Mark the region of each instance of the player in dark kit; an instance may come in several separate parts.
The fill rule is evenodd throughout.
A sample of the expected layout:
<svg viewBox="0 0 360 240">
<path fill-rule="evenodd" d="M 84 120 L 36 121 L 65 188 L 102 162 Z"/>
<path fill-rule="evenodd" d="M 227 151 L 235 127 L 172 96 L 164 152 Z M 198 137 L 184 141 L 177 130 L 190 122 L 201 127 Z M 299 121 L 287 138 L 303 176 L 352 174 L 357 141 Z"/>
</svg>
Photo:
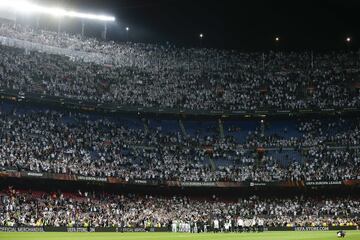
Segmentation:
<svg viewBox="0 0 360 240">
<path fill-rule="evenodd" d="M 339 237 L 344 238 L 345 236 L 345 231 L 341 230 L 337 232 L 337 237 L 338 237 L 341 238 Z"/>
</svg>

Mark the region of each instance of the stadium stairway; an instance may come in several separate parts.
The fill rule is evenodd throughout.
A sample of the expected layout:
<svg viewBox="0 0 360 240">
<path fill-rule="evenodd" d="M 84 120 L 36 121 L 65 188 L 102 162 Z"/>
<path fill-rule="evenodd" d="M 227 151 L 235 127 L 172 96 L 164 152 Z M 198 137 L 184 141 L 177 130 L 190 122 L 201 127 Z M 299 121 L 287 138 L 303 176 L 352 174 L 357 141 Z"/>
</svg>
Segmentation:
<svg viewBox="0 0 360 240">
<path fill-rule="evenodd" d="M 150 132 L 149 131 L 148 120 L 144 118 L 142 118 L 142 119 L 144 130 L 146 134 Z"/>
<path fill-rule="evenodd" d="M 187 135 L 187 133 L 184 125 L 181 119 L 178 120 L 181 131 L 184 137 L 188 136 Z"/>
<path fill-rule="evenodd" d="M 217 168 L 217 166 L 214 160 L 210 157 L 209 156 L 208 160 L 211 167 L 212 171 L 215 171 Z"/>
<path fill-rule="evenodd" d="M 220 138 L 223 139 L 225 138 L 224 131 L 223 123 L 221 119 L 219 119 L 218 122 L 219 126 L 219 130 Z"/>
</svg>

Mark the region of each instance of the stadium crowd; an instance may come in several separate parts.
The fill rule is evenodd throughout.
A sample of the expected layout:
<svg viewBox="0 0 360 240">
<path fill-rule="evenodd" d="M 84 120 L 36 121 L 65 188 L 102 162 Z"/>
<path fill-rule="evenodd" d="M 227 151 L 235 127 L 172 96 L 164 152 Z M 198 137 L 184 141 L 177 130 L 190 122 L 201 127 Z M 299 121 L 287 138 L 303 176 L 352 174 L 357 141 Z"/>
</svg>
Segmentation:
<svg viewBox="0 0 360 240">
<path fill-rule="evenodd" d="M 12 47 L 0 46 L 0 88 L 7 90 L 15 90 L 21 93 L 34 93 L 102 103 L 114 103 L 131 106 L 196 110 L 230 110 L 234 111 L 268 109 L 288 110 L 356 107 L 360 107 L 360 97 L 358 88 L 360 59 L 357 53 L 347 52 L 319 53 L 313 58 L 310 52 L 300 52 L 284 53 L 280 52 L 260 53 L 242 53 L 234 51 L 199 48 L 180 48 L 169 45 L 162 46 L 151 44 L 105 42 L 90 38 L 84 38 L 74 35 L 34 29 L 20 25 L 4 23 L 0 26 L 0 36 L 28 41 L 74 51 L 93 52 L 105 56 L 113 56 L 111 64 L 99 64 L 80 61 L 67 56 L 26 51 Z"/>
<path fill-rule="evenodd" d="M 169 45 L 106 42 L 67 33 L 41 30 L 18 24 L 0 23 L 0 36 L 87 54 L 93 53 L 106 60 L 89 62 L 62 54 L 51 54 L 45 51 L 30 51 L 19 46 L 0 46 L 0 91 L 17 91 L 20 96 L 35 94 L 78 100 L 138 107 L 196 110 L 214 110 L 246 111 L 266 109 L 288 110 L 342 108 L 360 108 L 360 55 L 352 52 L 313 53 L 309 52 L 294 52 L 242 53 L 235 51 L 200 48 L 181 48 Z M 331 119 L 297 119 L 297 136 L 288 137 L 285 131 L 265 135 L 266 123 L 262 123 L 253 131 L 249 131 L 241 141 L 229 134 L 217 132 L 202 134 L 188 134 L 174 130 L 167 133 L 160 128 L 149 128 L 143 120 L 144 127 L 136 127 L 124 124 L 120 118 L 60 110 L 38 109 L 15 107 L 8 111 L 0 107 L 0 171 L 23 171 L 39 173 L 57 173 L 99 177 L 116 177 L 127 181 L 144 180 L 198 182 L 231 181 L 266 182 L 295 180 L 312 181 L 337 181 L 360 178 L 360 118 L 346 119 L 335 117 Z M 0 192 L 0 226 L 135 227 L 164 227 L 179 231 L 195 231 L 194 226 L 201 231 L 217 228 L 241 230 L 262 226 L 357 226 L 360 222 L 360 200 L 348 197 L 330 198 L 295 197 L 291 198 L 264 198 L 256 196 L 229 201 L 218 199 L 194 199 L 182 196 L 164 197 L 158 196 L 127 194 L 42 192 L 22 191 L 10 188 Z M 285 154 L 286 164 L 278 159 Z M 286 156 L 287 151 L 295 156 Z"/>
<path fill-rule="evenodd" d="M 338 199 L 301 197 L 287 198 L 262 198 L 255 196 L 239 199 L 235 201 L 225 201 L 217 199 L 200 199 L 196 200 L 183 196 L 164 197 L 158 196 L 126 194 L 86 193 L 88 192 L 68 193 L 55 192 L 51 193 L 26 191 L 21 191 L 10 188 L 0 193 L 0 226 L 52 226 L 85 227 L 89 226 L 96 227 L 164 227 L 169 228 L 174 224 L 178 225 L 176 230 L 185 231 L 178 228 L 181 223 L 189 224 L 193 228 L 196 223 L 202 232 L 206 224 L 209 230 L 214 228 L 214 222 L 219 221 L 219 227 L 225 230 L 224 226 L 230 224 L 231 230 L 240 229 L 249 229 L 253 227 L 286 226 L 356 226 L 359 222 L 360 204 L 358 200 L 344 197 Z"/>
<path fill-rule="evenodd" d="M 358 119 L 346 120 L 338 119 L 327 123 L 319 120 L 299 120 L 298 125 L 299 137 L 283 137 L 280 133 L 263 136 L 259 129 L 249 133 L 243 143 L 228 135 L 223 138 L 217 133 L 202 135 L 185 135 L 175 130 L 169 132 L 163 131 L 159 128 L 149 128 L 129 126 L 120 119 L 108 116 L 102 116 L 45 109 L 35 109 L 13 105 L 13 108 L 0 110 L 0 169 L 21 171 L 59 173 L 99 177 L 112 176 L 127 180 L 141 179 L 146 180 L 214 181 L 260 181 L 265 182 L 295 180 L 313 181 L 318 180 L 337 180 L 356 179 L 360 176 L 359 123 Z M 287 164 L 280 162 L 277 156 L 271 155 L 270 151 L 263 154 L 255 152 L 260 148 L 275 148 L 277 153 L 282 153 L 282 149 L 290 148 L 293 153 L 300 154 L 300 159 L 288 159 Z M 218 159 L 225 160 L 231 164 L 221 164 Z M 325 130 L 332 127 L 332 133 Z"/>
</svg>

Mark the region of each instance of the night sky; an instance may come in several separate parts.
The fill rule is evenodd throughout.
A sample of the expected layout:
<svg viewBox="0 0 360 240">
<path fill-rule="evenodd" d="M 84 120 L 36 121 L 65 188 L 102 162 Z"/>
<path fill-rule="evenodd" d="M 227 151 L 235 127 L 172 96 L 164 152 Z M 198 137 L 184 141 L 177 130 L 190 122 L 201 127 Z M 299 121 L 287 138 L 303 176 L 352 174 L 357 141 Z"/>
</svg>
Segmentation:
<svg viewBox="0 0 360 240">
<path fill-rule="evenodd" d="M 109 26 L 109 38 L 113 40 L 122 41 L 129 39 L 136 42 L 173 43 L 179 46 L 203 46 L 215 48 L 238 49 L 244 51 L 260 51 L 278 48 L 286 50 L 318 50 L 358 48 L 360 40 L 360 0 L 354 0 L 206 0 L 73 0 L 51 1 L 43 1 L 47 5 L 51 6 L 55 4 L 65 6 L 79 10 L 114 15 L 117 19 L 117 23 Z M 97 23 L 87 23 L 86 35 L 100 36 L 101 26 Z M 74 31 L 79 30 L 81 25 L 73 21 L 63 22 L 63 28 Z M 345 39 L 349 35 L 352 39 L 351 47 L 346 45 Z M 280 36 L 280 41 L 277 47 L 274 40 L 275 36 Z M 203 33 L 205 37 L 200 44 L 199 33 Z M 130 27 L 129 36 L 125 30 L 126 26 Z"/>
</svg>

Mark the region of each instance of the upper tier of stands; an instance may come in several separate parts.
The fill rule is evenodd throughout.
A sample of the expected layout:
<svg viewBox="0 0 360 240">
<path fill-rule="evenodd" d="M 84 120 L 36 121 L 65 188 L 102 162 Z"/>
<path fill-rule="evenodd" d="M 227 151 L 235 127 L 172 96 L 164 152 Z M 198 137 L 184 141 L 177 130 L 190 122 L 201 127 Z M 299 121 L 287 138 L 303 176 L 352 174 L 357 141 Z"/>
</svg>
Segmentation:
<svg viewBox="0 0 360 240">
<path fill-rule="evenodd" d="M 169 45 L 162 46 L 151 44 L 105 42 L 90 38 L 84 38 L 74 35 L 34 29 L 25 26 L 3 23 L 0 27 L 0 34 L 2 38 L 0 50 L 0 88 L 4 91 L 11 90 L 23 94 L 30 93 L 100 103 L 113 103 L 117 105 L 190 110 L 233 111 L 246 111 L 266 109 L 287 110 L 341 108 L 359 108 L 360 102 L 359 85 L 360 81 L 359 74 L 360 58 L 358 53 L 348 52 L 331 52 L 325 53 L 293 52 L 243 53 L 234 51 L 200 48 L 180 48 Z M 88 59 L 78 58 L 76 53 L 92 55 Z M 104 61 L 96 59 L 104 57 L 111 58 Z"/>
</svg>

